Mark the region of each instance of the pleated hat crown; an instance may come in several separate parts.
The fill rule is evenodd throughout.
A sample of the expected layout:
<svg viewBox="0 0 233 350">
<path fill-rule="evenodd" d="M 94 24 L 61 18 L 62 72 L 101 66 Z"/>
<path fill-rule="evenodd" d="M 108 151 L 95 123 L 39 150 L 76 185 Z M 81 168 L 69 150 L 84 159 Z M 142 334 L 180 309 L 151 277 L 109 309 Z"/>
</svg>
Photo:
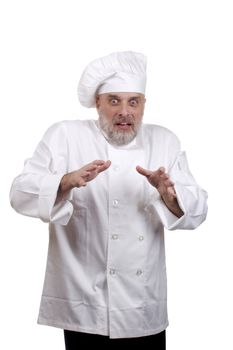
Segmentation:
<svg viewBox="0 0 233 350">
<path fill-rule="evenodd" d="M 124 52 L 116 52 L 92 61 L 85 69 L 80 79 L 78 87 L 78 96 L 81 104 L 86 107 L 95 107 L 96 96 L 100 94 L 114 92 L 133 92 L 145 94 L 146 82 L 146 56 L 140 53 L 129 51 Z"/>
</svg>

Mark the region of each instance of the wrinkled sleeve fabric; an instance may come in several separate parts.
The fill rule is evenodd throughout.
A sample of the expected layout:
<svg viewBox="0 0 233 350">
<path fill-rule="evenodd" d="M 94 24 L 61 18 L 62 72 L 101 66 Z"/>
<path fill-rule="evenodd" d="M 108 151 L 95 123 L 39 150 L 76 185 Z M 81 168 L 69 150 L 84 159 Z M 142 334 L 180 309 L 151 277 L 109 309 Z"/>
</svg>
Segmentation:
<svg viewBox="0 0 233 350">
<path fill-rule="evenodd" d="M 175 189 L 177 196 L 178 203 L 184 214 L 181 218 L 177 218 L 166 206 L 157 191 L 154 194 L 154 206 L 165 228 L 169 230 L 182 229 L 195 229 L 205 220 L 207 213 L 207 192 L 200 187 L 195 180 L 189 168 L 187 157 L 185 152 L 180 151 L 180 144 L 177 138 L 175 136 L 170 149 L 171 159 L 173 159 L 171 166 L 168 169 L 168 173 L 171 179 L 175 184 Z"/>
<path fill-rule="evenodd" d="M 43 138 L 38 145 L 32 157 L 26 161 L 22 173 L 14 179 L 10 193 L 10 201 L 13 208 L 18 212 L 24 215 L 38 218 L 45 222 L 57 223 L 63 225 L 67 224 L 73 212 L 72 197 L 72 191 L 69 192 L 65 198 L 57 199 L 57 194 L 61 179 L 67 171 L 67 167 L 66 162 L 68 149 L 65 125 L 58 123 L 48 129 Z"/>
</svg>

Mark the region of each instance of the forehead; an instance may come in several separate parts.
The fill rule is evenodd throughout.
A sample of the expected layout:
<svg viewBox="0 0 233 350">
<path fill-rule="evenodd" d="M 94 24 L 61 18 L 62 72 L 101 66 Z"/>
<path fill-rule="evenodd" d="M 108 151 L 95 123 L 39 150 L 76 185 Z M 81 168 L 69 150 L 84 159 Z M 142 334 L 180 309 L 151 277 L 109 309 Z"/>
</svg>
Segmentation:
<svg viewBox="0 0 233 350">
<path fill-rule="evenodd" d="M 130 92 L 110 92 L 112 93 L 108 93 L 100 94 L 99 97 L 101 97 L 105 99 L 112 98 L 125 99 L 140 98 L 144 98 L 144 95 L 140 93 Z"/>
</svg>

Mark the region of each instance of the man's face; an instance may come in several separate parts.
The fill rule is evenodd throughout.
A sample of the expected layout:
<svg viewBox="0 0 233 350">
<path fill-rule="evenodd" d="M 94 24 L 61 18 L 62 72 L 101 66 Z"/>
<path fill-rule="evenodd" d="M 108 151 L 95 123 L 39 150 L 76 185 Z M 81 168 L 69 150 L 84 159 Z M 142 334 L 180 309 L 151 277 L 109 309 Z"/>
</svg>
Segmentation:
<svg viewBox="0 0 233 350">
<path fill-rule="evenodd" d="M 99 115 L 99 123 L 101 128 L 104 132 L 109 142 L 116 145 L 125 145 L 131 142 L 136 136 L 139 129 L 141 125 L 143 116 L 145 101 L 145 96 L 139 93 L 117 92 L 115 93 L 106 93 L 98 95 L 96 99 L 96 105 L 97 111 Z"/>
</svg>

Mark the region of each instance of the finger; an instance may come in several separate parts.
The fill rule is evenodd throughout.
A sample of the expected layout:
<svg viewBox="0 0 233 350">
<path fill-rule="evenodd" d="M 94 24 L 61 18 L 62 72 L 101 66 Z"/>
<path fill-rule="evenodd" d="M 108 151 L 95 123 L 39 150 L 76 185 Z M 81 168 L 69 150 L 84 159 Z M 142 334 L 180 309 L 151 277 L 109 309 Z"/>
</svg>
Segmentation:
<svg viewBox="0 0 233 350">
<path fill-rule="evenodd" d="M 165 174 L 165 170 L 166 171 L 164 167 L 160 167 L 158 170 L 160 175 Z"/>
<path fill-rule="evenodd" d="M 136 166 L 136 169 L 140 174 L 148 177 L 149 176 L 152 174 L 152 171 L 145 169 L 140 166 Z"/>
<path fill-rule="evenodd" d="M 93 164 L 100 166 L 98 165 L 102 165 L 106 162 L 102 160 L 95 160 L 94 162 L 93 160 Z"/>
<path fill-rule="evenodd" d="M 106 170 L 110 167 L 111 163 L 111 161 L 109 160 L 105 162 L 104 163 L 103 165 L 98 167 L 97 171 L 99 172 L 97 173 L 100 173 Z"/>
<path fill-rule="evenodd" d="M 164 180 L 164 185 L 167 187 L 174 186 L 174 182 L 169 179 L 165 181 Z"/>
<path fill-rule="evenodd" d="M 88 171 L 93 171 L 97 169 L 97 165 L 96 165 L 92 163 L 89 164 L 85 166 L 84 166 L 83 170 Z"/>
<path fill-rule="evenodd" d="M 169 179 L 169 175 L 165 173 L 160 174 L 162 173 L 158 170 L 159 171 L 159 175 L 161 179 L 165 180 Z"/>
<path fill-rule="evenodd" d="M 171 182 L 171 185 L 175 185 L 174 184 L 171 180 L 169 175 L 165 172 L 165 168 L 160 168 L 158 169 L 160 176 L 159 174 L 161 180 L 162 179 L 163 181 L 167 181 L 166 180 Z"/>
<path fill-rule="evenodd" d="M 82 181 L 86 181 L 84 182 L 90 181 L 90 180 L 92 173 L 88 171 L 87 171 L 81 175 Z"/>
</svg>

